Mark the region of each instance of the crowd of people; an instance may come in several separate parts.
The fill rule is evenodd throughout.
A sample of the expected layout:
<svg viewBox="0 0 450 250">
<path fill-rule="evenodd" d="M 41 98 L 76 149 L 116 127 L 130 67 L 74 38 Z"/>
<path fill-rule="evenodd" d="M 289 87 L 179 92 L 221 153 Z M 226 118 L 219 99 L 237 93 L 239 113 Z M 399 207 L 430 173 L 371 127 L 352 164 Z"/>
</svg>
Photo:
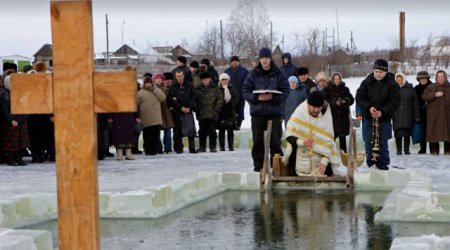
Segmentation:
<svg viewBox="0 0 450 250">
<path fill-rule="evenodd" d="M 363 80 L 354 97 L 338 72 L 333 72 L 329 78 L 325 72 L 319 72 L 313 79 L 309 77 L 309 68 L 295 66 L 289 53 L 282 54 L 282 65 L 278 66 L 273 62 L 270 48 L 261 48 L 258 53 L 258 60 L 250 71 L 241 65 L 239 57 L 232 56 L 224 73 L 219 74 L 210 60 L 192 61 L 188 64 L 186 57 L 178 56 L 176 66 L 171 72 L 142 74 L 142 84 L 137 83 L 137 112 L 104 114 L 98 114 L 98 159 L 115 156 L 117 160 L 134 160 L 133 154 L 157 155 L 173 152 L 180 154 L 184 153 L 183 137 L 187 137 L 189 154 L 234 150 L 234 131 L 239 130 L 244 119 L 244 107 L 247 102 L 250 106 L 252 140 L 253 171 L 261 171 L 264 160 L 264 131 L 271 120 L 270 155 L 281 154 L 291 176 L 308 174 L 331 175 L 336 174 L 335 169 L 340 163 L 338 159 L 337 140 L 341 152 L 346 153 L 351 117 L 350 107 L 356 103 L 356 117 L 363 122 L 362 136 L 365 142 L 366 162 L 369 167 L 387 170 L 390 163 L 388 141 L 394 133 L 397 154 L 410 154 L 411 137 L 416 126 L 421 127 L 419 154 L 425 154 L 428 141 L 431 155 L 439 155 L 439 142 L 444 142 L 444 153 L 450 155 L 450 111 L 447 107 L 450 102 L 450 87 L 446 72 L 441 70 L 436 73 L 436 83 L 431 83 L 429 73 L 423 70 L 416 75 L 418 83 L 415 87 L 406 81 L 406 76 L 400 72 L 395 75 L 389 72 L 388 62 L 382 59 L 376 60 L 372 72 Z M 0 142 L 1 148 L 0 161 L 12 166 L 26 165 L 22 157 L 31 155 L 33 164 L 55 160 L 53 115 L 11 115 L 10 100 L 10 75 L 18 72 L 17 65 L 13 63 L 4 63 L 0 86 L 1 125 Z M 48 72 L 45 62 L 37 62 L 32 66 L 26 66 L 21 70 L 26 74 Z M 283 135 L 287 143 L 285 152 L 280 148 Z M 137 73 L 135 67 L 127 66 L 125 70 Z M 139 147 L 139 139 L 142 133 L 143 151 Z M 117 150 L 115 155 L 110 152 L 111 145 Z M 197 148 L 195 137 L 199 139 Z"/>
</svg>

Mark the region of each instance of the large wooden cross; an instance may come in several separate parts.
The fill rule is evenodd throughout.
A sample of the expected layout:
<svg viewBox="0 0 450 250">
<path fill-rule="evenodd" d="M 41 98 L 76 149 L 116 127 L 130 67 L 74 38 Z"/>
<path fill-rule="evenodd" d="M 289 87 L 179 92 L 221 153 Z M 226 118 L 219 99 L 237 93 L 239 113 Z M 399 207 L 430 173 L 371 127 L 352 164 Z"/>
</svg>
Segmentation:
<svg viewBox="0 0 450 250">
<path fill-rule="evenodd" d="M 136 110 L 136 77 L 134 72 L 95 72 L 93 53 L 92 0 L 50 0 L 53 49 L 53 73 L 39 74 L 14 74 L 11 79 L 11 100 L 12 112 L 16 114 L 49 113 L 54 113 L 55 127 L 58 213 L 58 231 L 59 249 L 99 249 L 99 216 L 97 162 L 97 126 L 96 113 L 103 112 L 131 112 Z"/>
</svg>

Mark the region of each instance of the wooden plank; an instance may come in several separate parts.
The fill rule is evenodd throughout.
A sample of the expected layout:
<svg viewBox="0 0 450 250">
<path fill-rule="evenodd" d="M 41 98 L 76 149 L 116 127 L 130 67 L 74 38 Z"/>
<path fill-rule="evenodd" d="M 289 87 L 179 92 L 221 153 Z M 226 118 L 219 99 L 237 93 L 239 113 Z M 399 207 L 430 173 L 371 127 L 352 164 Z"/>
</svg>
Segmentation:
<svg viewBox="0 0 450 250">
<path fill-rule="evenodd" d="M 48 73 L 41 73 L 37 74 L 11 74 L 11 112 L 14 114 L 48 114 L 53 113 L 53 91 L 52 74 Z"/>
<path fill-rule="evenodd" d="M 95 106 L 94 108 L 96 113 L 126 112 L 136 112 L 137 108 L 136 95 L 137 88 L 135 72 L 125 71 L 121 72 L 94 72 L 94 86 Z"/>
<path fill-rule="evenodd" d="M 346 183 L 346 177 L 322 177 L 316 176 L 318 177 L 312 176 L 285 176 L 283 177 L 274 177 L 272 178 L 273 182 L 342 182 Z"/>
<path fill-rule="evenodd" d="M 52 27 L 54 78 L 54 105 L 57 177 L 58 205 L 58 223 L 59 249 L 100 249 L 99 232 L 97 156 L 97 137 L 96 116 L 94 112 L 93 80 L 94 66 L 93 54 L 92 1 L 50 1 Z"/>
</svg>

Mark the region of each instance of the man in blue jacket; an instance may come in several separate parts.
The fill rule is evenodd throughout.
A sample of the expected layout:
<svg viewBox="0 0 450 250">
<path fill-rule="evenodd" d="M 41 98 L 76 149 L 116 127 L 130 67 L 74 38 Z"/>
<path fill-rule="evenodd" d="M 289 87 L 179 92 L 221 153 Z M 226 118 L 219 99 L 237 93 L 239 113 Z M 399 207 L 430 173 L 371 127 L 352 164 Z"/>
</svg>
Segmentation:
<svg viewBox="0 0 450 250">
<path fill-rule="evenodd" d="M 235 89 L 237 93 L 239 100 L 236 106 L 236 130 L 240 130 L 241 124 L 245 117 L 244 116 L 245 100 L 242 94 L 242 89 L 243 85 L 248 73 L 248 70 L 240 64 L 240 59 L 236 56 L 232 56 L 230 60 L 230 67 L 223 71 L 231 77 L 229 82 Z"/>
<path fill-rule="evenodd" d="M 286 77 L 295 76 L 298 68 L 299 67 L 292 62 L 292 58 L 290 53 L 283 53 L 282 56 L 282 67 L 279 69 L 285 73 Z"/>
<path fill-rule="evenodd" d="M 270 148 L 271 160 L 276 153 L 282 154 L 281 145 L 283 105 L 289 94 L 289 86 L 286 75 L 273 63 L 272 56 L 270 49 L 266 48 L 262 48 L 259 52 L 259 63 L 254 70 L 250 71 L 244 83 L 242 92 L 245 99 L 250 105 L 251 123 L 253 139 L 252 156 L 254 164 L 254 171 L 258 172 L 263 168 L 264 156 L 264 131 L 267 127 L 268 121 L 272 121 L 272 126 L 270 142 Z M 267 92 L 258 94 L 253 92 L 256 90 L 273 90 L 280 92 L 276 93 Z"/>
</svg>

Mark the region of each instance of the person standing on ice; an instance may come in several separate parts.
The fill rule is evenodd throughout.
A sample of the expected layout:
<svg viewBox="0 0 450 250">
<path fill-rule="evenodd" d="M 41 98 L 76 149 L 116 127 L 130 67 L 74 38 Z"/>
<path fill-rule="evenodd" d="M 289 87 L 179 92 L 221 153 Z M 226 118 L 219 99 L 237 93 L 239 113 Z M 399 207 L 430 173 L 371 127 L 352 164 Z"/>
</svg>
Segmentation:
<svg viewBox="0 0 450 250">
<path fill-rule="evenodd" d="M 290 76 L 288 79 L 289 84 L 290 88 L 290 92 L 288 97 L 285 102 L 283 113 L 284 123 L 285 121 L 285 128 L 291 116 L 297 107 L 299 105 L 308 98 L 307 97 L 307 96 L 305 87 L 300 83 L 299 82 L 297 77 L 295 76 Z"/>
<path fill-rule="evenodd" d="M 230 83 L 235 89 L 237 93 L 239 100 L 236 106 L 236 125 L 235 129 L 240 130 L 242 122 L 245 118 L 244 116 L 245 100 L 242 94 L 243 85 L 248 73 L 248 70 L 240 64 L 240 60 L 238 56 L 232 56 L 230 60 L 230 68 L 225 69 L 224 73 L 227 73 L 230 77 Z"/>
<path fill-rule="evenodd" d="M 283 72 L 276 66 L 272 59 L 272 54 L 270 49 L 266 48 L 259 49 L 259 63 L 254 70 L 249 72 L 243 86 L 243 96 L 250 105 L 251 125 L 253 139 L 252 154 L 254 169 L 255 172 L 259 172 L 263 168 L 264 156 L 264 131 L 266 130 L 268 121 L 272 121 L 272 125 L 270 143 L 270 154 L 272 159 L 275 154 L 283 154 L 281 148 L 282 125 L 283 105 L 289 94 L 289 86 L 287 78 Z M 269 89 L 281 92 L 277 93 L 266 92 L 262 93 L 254 93 L 255 90 L 267 90 Z"/>
<path fill-rule="evenodd" d="M 286 154 L 282 161 L 288 166 L 289 176 L 300 175 L 324 176 L 326 175 L 330 176 L 338 174 L 336 169 L 340 164 L 340 160 L 338 157 L 333 130 L 333 121 L 329 105 L 324 99 L 323 94 L 319 91 L 313 91 L 305 102 L 301 103 L 295 110 L 287 124 L 285 135 L 287 143 Z"/>
<path fill-rule="evenodd" d="M 400 88 L 401 102 L 400 106 L 394 114 L 393 121 L 394 136 L 396 141 L 397 155 L 402 155 L 402 145 L 405 155 L 410 155 L 410 148 L 409 150 L 412 128 L 415 122 L 420 120 L 419 105 L 417 96 L 411 84 L 407 82 L 404 74 L 400 72 L 395 75 L 396 81 Z M 402 140 L 404 143 L 403 145 Z"/>
<path fill-rule="evenodd" d="M 450 84 L 448 81 L 447 73 L 440 69 L 436 74 L 436 83 L 432 84 L 427 87 L 422 95 L 423 100 L 427 102 L 427 131 L 426 138 L 430 145 L 430 151 L 432 155 L 439 155 L 439 142 L 444 142 L 444 153 L 449 156 L 450 152 L 450 109 L 448 105 L 450 102 Z"/>
<path fill-rule="evenodd" d="M 414 87 L 418 98 L 419 103 L 420 115 L 420 122 L 422 126 L 422 140 L 420 143 L 420 149 L 418 153 L 419 154 L 426 154 L 427 143 L 426 140 L 427 117 L 427 102 L 426 102 L 422 99 L 422 95 L 424 91 L 428 86 L 432 84 L 429 73 L 426 71 L 421 71 L 417 73 L 416 80 L 420 83 Z"/>
<path fill-rule="evenodd" d="M 350 121 L 350 107 L 354 102 L 354 98 L 350 92 L 349 88 L 345 84 L 342 80 L 342 75 L 338 72 L 334 72 L 331 77 L 330 81 L 327 87 L 322 90 L 325 99 L 330 105 L 333 121 L 334 134 L 335 138 L 339 138 L 340 149 L 346 153 L 347 149 L 346 136 L 349 135 Z"/>
<path fill-rule="evenodd" d="M 387 170 L 390 163 L 388 141 L 392 136 L 392 126 L 391 121 L 394 113 L 400 105 L 400 89 L 398 85 L 395 81 L 394 75 L 388 71 L 388 62 L 382 59 L 375 60 L 373 73 L 369 74 L 362 82 L 356 93 L 356 104 L 362 108 L 364 122 L 366 163 L 370 167 L 374 166 L 378 169 L 383 170 Z M 374 157 L 372 149 L 378 145 L 379 152 L 379 156 Z"/>
</svg>

